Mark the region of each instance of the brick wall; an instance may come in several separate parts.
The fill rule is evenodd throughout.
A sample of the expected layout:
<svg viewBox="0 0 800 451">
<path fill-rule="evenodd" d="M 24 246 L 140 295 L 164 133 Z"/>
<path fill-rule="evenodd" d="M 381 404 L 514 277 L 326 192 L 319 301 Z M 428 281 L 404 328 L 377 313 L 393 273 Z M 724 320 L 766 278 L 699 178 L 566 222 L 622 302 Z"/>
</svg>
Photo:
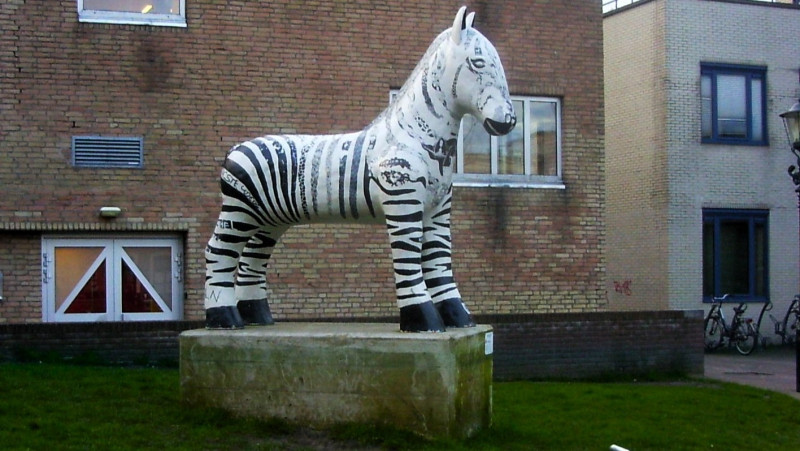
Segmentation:
<svg viewBox="0 0 800 451">
<path fill-rule="evenodd" d="M 482 318 L 485 322 L 493 325 L 495 332 L 494 376 L 496 380 L 613 378 L 625 375 L 636 376 L 650 373 L 665 374 L 686 374 L 703 375 L 703 311 L 619 312 L 507 316 Z"/>
<path fill-rule="evenodd" d="M 41 322 L 41 287 L 33 275 L 40 269 L 36 243 L 42 235 L 65 234 L 89 237 L 108 234 L 179 233 L 185 238 L 185 320 L 203 318 L 204 248 L 219 210 L 218 173 L 226 151 L 237 142 L 267 133 L 328 133 L 362 129 L 388 104 L 389 90 L 401 86 L 433 38 L 450 24 L 460 3 L 405 2 L 392 4 L 371 1 L 302 3 L 283 0 L 268 2 L 187 1 L 187 28 L 78 23 L 75 1 L 11 0 L 0 3 L 0 66 L 6 68 L 0 76 L 0 229 L 0 269 L 6 276 L 7 302 L 0 303 L 0 323 Z M 535 5 L 522 1 L 466 2 L 477 14 L 476 26 L 497 45 L 513 94 L 559 96 L 563 103 L 563 189 L 456 188 L 454 206 L 455 267 L 466 300 L 475 313 L 596 310 L 605 308 L 602 31 L 600 9 L 596 1 L 559 0 Z M 276 317 L 294 319 L 327 316 L 377 316 L 396 313 L 386 233 L 381 226 L 317 225 L 290 230 L 275 253 L 270 277 Z M 80 169 L 69 166 L 72 135 L 144 136 L 144 169 Z M 98 208 L 109 205 L 122 207 L 122 214 L 115 220 L 98 219 Z M 7 256 L 21 248 L 19 257 Z"/>
<path fill-rule="evenodd" d="M 604 28 L 607 148 L 606 168 L 608 243 L 607 252 L 610 272 L 606 283 L 609 295 L 609 308 L 615 310 L 651 310 L 668 308 L 668 284 L 666 219 L 668 210 L 665 129 L 664 124 L 666 89 L 664 84 L 665 62 L 664 33 L 665 14 L 663 2 L 654 1 L 641 4 L 627 11 L 605 17 Z"/>
<path fill-rule="evenodd" d="M 646 374 L 703 374 L 702 312 L 662 312 L 492 315 L 477 317 L 480 323 L 493 325 L 494 331 L 494 376 L 496 380 L 546 379 L 579 379 L 634 376 Z M 59 357 L 71 360 L 92 358 L 96 362 L 137 363 L 175 363 L 178 358 L 178 336 L 181 331 L 201 327 L 203 322 L 179 322 L 0 325 L 0 360 Z M 390 317 L 383 321 L 397 321 Z"/>
</svg>

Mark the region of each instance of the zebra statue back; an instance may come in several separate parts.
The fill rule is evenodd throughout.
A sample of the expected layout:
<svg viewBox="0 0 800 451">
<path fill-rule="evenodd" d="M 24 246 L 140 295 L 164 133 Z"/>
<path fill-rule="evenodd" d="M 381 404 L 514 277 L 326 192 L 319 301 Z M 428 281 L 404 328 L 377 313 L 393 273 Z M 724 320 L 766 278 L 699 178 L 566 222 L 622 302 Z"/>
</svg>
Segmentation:
<svg viewBox="0 0 800 451">
<path fill-rule="evenodd" d="M 247 324 L 273 324 L 267 297 L 266 270 L 271 253 L 281 235 L 293 224 L 350 221 L 386 223 L 391 247 L 401 331 L 444 331 L 446 327 L 466 327 L 475 325 L 454 281 L 451 265 L 450 215 L 453 168 L 460 120 L 466 113 L 477 117 L 491 135 L 508 134 L 517 123 L 500 59 L 494 46 L 472 26 L 474 14 L 465 15 L 466 7 L 460 8 L 451 27 L 436 38 L 392 104 L 362 132 L 336 135 L 299 135 L 265 136 L 238 144 L 229 151 L 221 173 L 222 208 L 205 254 L 207 268 L 205 294 L 206 322 L 207 328 L 239 328 Z"/>
</svg>

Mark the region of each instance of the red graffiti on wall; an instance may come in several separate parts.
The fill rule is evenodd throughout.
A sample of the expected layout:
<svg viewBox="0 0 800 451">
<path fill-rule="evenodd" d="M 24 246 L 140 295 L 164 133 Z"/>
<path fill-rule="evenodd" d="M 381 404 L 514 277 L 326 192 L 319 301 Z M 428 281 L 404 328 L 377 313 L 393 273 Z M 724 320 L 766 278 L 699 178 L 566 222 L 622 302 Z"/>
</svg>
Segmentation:
<svg viewBox="0 0 800 451">
<path fill-rule="evenodd" d="M 621 282 L 617 281 L 613 281 L 614 285 L 615 292 L 623 294 L 626 296 L 632 296 L 632 280 L 626 280 Z"/>
</svg>

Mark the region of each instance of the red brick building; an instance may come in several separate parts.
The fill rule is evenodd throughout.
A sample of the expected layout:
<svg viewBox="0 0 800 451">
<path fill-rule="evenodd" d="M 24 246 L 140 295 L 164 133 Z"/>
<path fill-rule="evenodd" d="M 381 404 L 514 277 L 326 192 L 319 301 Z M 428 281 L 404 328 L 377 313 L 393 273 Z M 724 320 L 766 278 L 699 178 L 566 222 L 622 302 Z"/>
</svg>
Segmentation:
<svg viewBox="0 0 800 451">
<path fill-rule="evenodd" d="M 110 2 L 116 11 L 103 11 L 96 0 L 5 0 L 0 6 L 0 271 L 3 275 L 0 324 L 151 320 L 195 320 L 203 318 L 204 249 L 219 209 L 218 174 L 225 152 L 237 142 L 268 133 L 330 133 L 362 129 L 387 106 L 392 90 L 401 86 L 436 35 L 449 26 L 460 2 L 286 1 L 173 0 L 165 2 L 122 0 Z M 602 12 L 598 1 L 555 0 L 535 3 L 523 1 L 465 2 L 477 15 L 475 26 L 495 44 L 504 64 L 511 92 L 522 110 L 517 144 L 485 141 L 485 149 L 458 151 L 465 168 L 456 183 L 453 205 L 454 270 L 466 303 L 476 315 L 605 311 Z M 392 268 L 385 227 L 360 225 L 314 225 L 289 230 L 273 256 L 270 278 L 275 319 L 371 318 L 396 316 Z M 93 306 L 95 297 L 108 300 Z"/>
</svg>

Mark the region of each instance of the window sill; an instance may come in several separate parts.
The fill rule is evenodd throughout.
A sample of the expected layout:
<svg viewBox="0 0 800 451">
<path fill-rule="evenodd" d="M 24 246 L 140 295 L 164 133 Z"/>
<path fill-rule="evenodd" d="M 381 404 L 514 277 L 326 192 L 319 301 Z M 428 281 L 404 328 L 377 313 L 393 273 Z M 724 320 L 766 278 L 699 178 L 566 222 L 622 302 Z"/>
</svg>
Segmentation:
<svg viewBox="0 0 800 451">
<path fill-rule="evenodd" d="M 157 26 L 186 28 L 187 24 L 184 17 L 177 15 L 150 15 L 130 13 L 100 12 L 84 11 L 79 13 L 78 20 L 82 23 L 98 23 L 124 25 L 138 25 Z"/>
<path fill-rule="evenodd" d="M 769 143 L 766 141 L 751 141 L 741 140 L 721 139 L 703 138 L 701 140 L 701 144 L 718 145 L 742 146 L 757 147 L 769 147 Z"/>
<path fill-rule="evenodd" d="M 454 175 L 453 184 L 456 187 L 481 188 L 511 188 L 534 189 L 553 189 L 560 190 L 567 189 L 560 177 L 552 176 L 490 176 L 470 174 Z"/>
</svg>

